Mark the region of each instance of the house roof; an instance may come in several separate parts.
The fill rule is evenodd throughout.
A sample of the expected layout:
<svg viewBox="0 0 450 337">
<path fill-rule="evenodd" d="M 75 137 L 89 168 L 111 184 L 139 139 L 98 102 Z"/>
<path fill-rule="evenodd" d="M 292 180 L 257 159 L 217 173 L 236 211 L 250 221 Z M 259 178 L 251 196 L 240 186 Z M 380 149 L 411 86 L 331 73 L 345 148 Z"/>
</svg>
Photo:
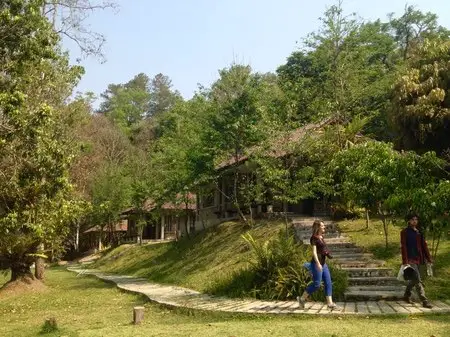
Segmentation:
<svg viewBox="0 0 450 337">
<path fill-rule="evenodd" d="M 180 193 L 176 195 L 177 202 L 171 202 L 173 201 L 163 203 L 159 208 L 166 210 L 185 210 L 186 208 L 190 210 L 196 210 L 196 195 L 189 192 L 187 195 L 188 201 L 187 206 L 184 202 Z M 146 212 L 150 212 L 158 207 L 158 205 L 153 199 L 149 198 L 150 199 L 145 200 L 141 209 Z M 122 215 L 133 213 L 135 209 L 133 206 L 122 211 Z"/>
<path fill-rule="evenodd" d="M 112 231 L 116 232 L 127 231 L 128 227 L 128 222 L 125 220 L 121 220 L 114 224 Z M 98 225 L 96 225 L 84 231 L 83 233 L 98 232 L 102 231 L 100 226 Z M 111 229 L 106 225 L 104 225 L 103 230 L 104 231 L 108 231 Z"/>
<path fill-rule="evenodd" d="M 305 137 L 310 131 L 317 130 L 331 124 L 335 119 L 329 118 L 317 123 L 311 123 L 298 128 L 284 134 L 274 139 L 270 145 L 270 148 L 266 150 L 267 154 L 274 157 L 282 157 L 288 154 L 290 150 L 286 150 L 286 144 L 293 144 L 299 141 Z M 231 156 L 225 160 L 216 165 L 216 170 L 221 170 L 234 165 L 243 163 L 248 160 L 250 156 L 256 152 L 261 146 L 254 146 L 248 149 L 246 154 L 241 154 L 237 156 L 237 161 L 234 156 Z"/>
</svg>

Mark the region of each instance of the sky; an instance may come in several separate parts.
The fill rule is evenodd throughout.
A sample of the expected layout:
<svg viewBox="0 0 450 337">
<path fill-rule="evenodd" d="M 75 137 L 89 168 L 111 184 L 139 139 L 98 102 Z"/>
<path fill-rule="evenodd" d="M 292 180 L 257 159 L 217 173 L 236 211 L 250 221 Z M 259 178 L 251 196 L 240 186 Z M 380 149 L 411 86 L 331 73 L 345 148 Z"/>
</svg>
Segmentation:
<svg viewBox="0 0 450 337">
<path fill-rule="evenodd" d="M 218 79 L 218 70 L 229 66 L 233 63 L 249 64 L 256 72 L 274 72 L 292 52 L 300 48 L 301 41 L 309 33 L 317 30 L 321 24 L 319 20 L 326 8 L 336 3 L 332 0 L 132 0 L 116 0 L 120 8 L 116 11 L 109 10 L 93 12 L 88 22 L 90 29 L 104 35 L 107 41 L 104 50 L 106 62 L 102 63 L 96 58 L 85 58 L 80 61 L 87 71 L 78 86 L 77 91 L 82 92 L 92 91 L 98 96 L 112 83 L 126 83 L 136 75 L 142 72 L 152 77 L 161 72 L 170 77 L 174 88 L 180 92 L 184 98 L 188 99 L 192 97 L 199 85 L 208 86 Z M 368 20 L 386 19 L 388 13 L 394 12 L 401 15 L 406 5 L 415 5 L 418 9 L 438 14 L 440 24 L 450 28 L 450 0 L 416 0 L 407 2 L 403 0 L 344 0 L 343 7 L 346 13 L 356 12 L 360 18 Z M 80 54 L 75 44 L 66 40 L 62 44 L 69 50 L 73 63 Z"/>
</svg>

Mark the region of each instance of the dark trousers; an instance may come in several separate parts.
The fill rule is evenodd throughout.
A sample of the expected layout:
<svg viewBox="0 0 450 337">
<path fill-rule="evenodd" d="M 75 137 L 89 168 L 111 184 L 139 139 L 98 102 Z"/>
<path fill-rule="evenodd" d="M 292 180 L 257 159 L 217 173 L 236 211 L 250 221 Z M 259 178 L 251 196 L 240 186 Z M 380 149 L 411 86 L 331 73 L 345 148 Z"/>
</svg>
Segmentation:
<svg viewBox="0 0 450 337">
<path fill-rule="evenodd" d="M 419 267 L 419 265 L 415 264 L 410 264 L 410 265 L 416 272 L 417 278 L 414 279 L 409 281 L 408 282 L 405 292 L 405 297 L 410 297 L 413 288 L 414 286 L 416 290 L 419 297 L 421 301 L 427 301 L 425 294 L 424 286 L 421 277 Z"/>
</svg>

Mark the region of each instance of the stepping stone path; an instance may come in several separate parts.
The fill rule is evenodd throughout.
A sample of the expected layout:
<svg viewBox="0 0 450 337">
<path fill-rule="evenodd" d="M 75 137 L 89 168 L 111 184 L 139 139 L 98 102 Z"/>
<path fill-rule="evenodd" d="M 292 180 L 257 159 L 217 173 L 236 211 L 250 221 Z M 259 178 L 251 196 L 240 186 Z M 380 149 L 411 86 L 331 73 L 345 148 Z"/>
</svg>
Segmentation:
<svg viewBox="0 0 450 337">
<path fill-rule="evenodd" d="M 314 302 L 307 302 L 304 309 L 299 309 L 297 301 L 266 301 L 251 299 L 233 299 L 208 295 L 186 288 L 157 284 L 149 282 L 145 279 L 129 276 L 103 273 L 93 269 L 83 269 L 83 266 L 68 267 L 69 271 L 75 272 L 79 275 L 92 275 L 106 281 L 113 282 L 121 289 L 128 291 L 145 295 L 152 301 L 172 307 L 180 307 L 198 310 L 262 314 L 295 314 L 318 315 L 382 315 L 405 314 L 450 313 L 450 300 L 446 303 L 438 301 L 433 301 L 434 307 L 430 309 L 423 308 L 418 303 L 412 304 L 407 304 L 400 301 L 365 301 L 361 302 L 349 301 L 336 303 L 343 309 L 339 311 L 330 311 L 324 303 Z"/>
<path fill-rule="evenodd" d="M 356 246 L 338 231 L 336 225 L 328 221 L 324 221 L 327 227 L 325 239 L 334 257 L 333 261 L 349 274 L 349 287 L 345 294 L 345 302 L 336 302 L 343 309 L 339 311 L 330 311 L 324 303 L 314 302 L 307 302 L 304 309 L 299 308 L 297 301 L 267 301 L 251 299 L 233 299 L 208 295 L 186 288 L 152 283 L 142 278 L 104 273 L 93 269 L 86 269 L 81 264 L 67 269 L 82 275 L 93 275 L 103 280 L 113 282 L 121 289 L 145 295 L 152 301 L 174 307 L 181 307 L 198 310 L 266 314 L 294 314 L 317 315 L 361 315 L 365 316 L 374 315 L 405 315 L 439 313 L 450 313 L 450 299 L 445 301 L 433 301 L 433 309 L 422 308 L 421 303 L 407 304 L 398 299 L 403 296 L 404 286 L 392 276 L 393 270 L 383 267 L 383 261 L 374 260 L 372 255 L 364 253 L 362 248 Z M 292 223 L 296 230 L 296 237 L 308 245 L 314 219 L 293 217 Z"/>
<path fill-rule="evenodd" d="M 336 224 L 330 221 L 325 220 L 326 230 L 324 237 L 333 257 L 332 261 L 342 269 L 348 273 L 349 286 L 344 294 L 345 301 L 357 301 L 357 302 L 386 300 L 395 301 L 402 300 L 405 289 L 405 285 L 397 280 L 392 269 L 384 267 L 385 261 L 375 260 L 372 254 L 364 253 L 363 249 L 350 242 L 349 238 L 339 232 Z M 292 224 L 295 229 L 296 239 L 304 243 L 309 245 L 312 231 L 313 218 L 294 218 L 292 220 Z"/>
</svg>

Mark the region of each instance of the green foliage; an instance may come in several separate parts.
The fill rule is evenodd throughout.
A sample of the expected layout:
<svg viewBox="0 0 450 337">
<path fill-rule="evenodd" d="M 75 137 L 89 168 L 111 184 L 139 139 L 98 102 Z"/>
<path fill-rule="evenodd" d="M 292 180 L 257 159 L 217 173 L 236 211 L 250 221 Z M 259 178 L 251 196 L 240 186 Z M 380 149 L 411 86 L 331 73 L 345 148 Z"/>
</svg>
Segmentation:
<svg viewBox="0 0 450 337">
<path fill-rule="evenodd" d="M 395 215 L 404 215 L 411 211 L 419 212 L 423 220 L 423 225 L 425 229 L 439 217 L 445 213 L 448 208 L 434 197 L 434 192 L 438 186 L 438 191 L 446 190 L 447 183 L 439 178 L 446 174 L 444 170 L 444 161 L 440 159 L 433 153 L 427 153 L 421 156 L 413 152 L 398 152 L 393 149 L 391 144 L 379 142 L 368 142 L 351 147 L 347 150 L 337 153 L 328 166 L 328 171 L 331 175 L 334 185 L 333 193 L 348 201 L 377 213 L 383 218 L 386 241 L 386 249 L 388 244 L 387 234 L 388 236 L 387 225 L 388 217 Z M 436 194 L 441 198 L 442 192 Z"/>
<path fill-rule="evenodd" d="M 110 84 L 105 92 L 101 95 L 104 100 L 102 103 L 98 112 L 104 114 L 109 118 L 125 132 L 129 134 L 131 127 L 140 122 L 150 109 L 150 97 L 149 88 L 150 80 L 148 76 L 142 73 L 141 73 L 125 84 Z"/>
<path fill-rule="evenodd" d="M 149 109 L 146 117 L 152 117 L 159 116 L 166 112 L 170 111 L 177 101 L 182 100 L 181 96 L 178 91 L 173 91 L 171 81 L 169 77 L 159 73 L 151 81 L 149 90 L 150 94 L 150 100 Z"/>
<path fill-rule="evenodd" d="M 211 90 L 210 94 L 215 112 L 210 120 L 211 126 L 211 136 L 213 139 L 213 143 L 217 150 L 226 155 L 231 155 L 235 157 L 241 155 L 246 149 L 260 141 L 263 135 L 260 128 L 261 118 L 261 112 L 257 105 L 257 91 L 259 87 L 259 80 L 252 72 L 250 66 L 234 65 L 227 69 L 220 70 L 220 79 L 213 84 Z"/>
<path fill-rule="evenodd" d="M 449 84 L 450 62 L 450 40 L 435 39 L 437 40 L 426 40 L 414 49 L 405 69 L 399 73 L 394 89 L 391 105 L 391 119 L 394 127 L 398 134 L 398 141 L 400 148 L 413 149 L 422 152 L 432 149 L 442 155 L 450 148 L 449 134 L 450 108 Z"/>
<path fill-rule="evenodd" d="M 8 32 L 8 38 L 1 41 L 0 67 L 1 79 L 0 110 L 1 114 L 0 123 L 0 192 L 2 196 L 0 204 L 0 259 L 2 265 L 12 269 L 11 278 L 15 279 L 30 274 L 30 267 L 40 244 L 46 244 L 46 249 L 56 251 L 60 248 L 68 229 L 68 224 L 73 218 L 72 209 L 76 204 L 71 195 L 72 186 L 69 181 L 69 167 L 73 159 L 73 154 L 67 131 L 71 124 L 65 113 L 65 103 L 82 72 L 81 67 L 69 67 L 67 55 L 59 53 L 58 39 L 50 24 L 40 11 L 42 1 L 8 1 L 0 7 L 0 31 Z"/>
<path fill-rule="evenodd" d="M 302 264 L 307 261 L 307 254 L 305 248 L 296 244 L 293 235 L 286 235 L 286 231 L 280 231 L 278 236 L 263 242 L 259 242 L 254 239 L 250 233 L 243 235 L 243 238 L 251 248 L 252 256 L 250 269 L 255 275 L 250 293 L 257 298 L 280 299 L 294 298 L 302 293 L 309 281 L 309 276 Z"/>
<path fill-rule="evenodd" d="M 293 235 L 286 235 L 285 231 L 281 229 L 278 236 L 263 242 L 258 242 L 248 233 L 243 236 L 243 238 L 251 248 L 252 256 L 249 269 L 244 271 L 247 282 L 242 282 L 243 286 L 252 286 L 246 289 L 247 293 L 257 298 L 268 299 L 291 299 L 302 294 L 307 285 L 311 281 L 311 277 L 309 273 L 303 266 L 305 262 L 310 261 L 310 252 L 305 246 L 296 244 Z M 335 297 L 340 298 L 347 287 L 347 277 L 345 273 L 332 266 L 330 267 L 333 277 L 333 284 Z M 318 292 L 313 295 L 314 299 L 324 299 L 323 292 Z"/>
<path fill-rule="evenodd" d="M 130 179 L 131 175 L 126 172 L 126 167 L 123 166 L 109 165 L 97 174 L 93 185 L 92 196 L 91 224 L 97 224 L 103 227 L 117 220 L 121 212 L 131 204 L 131 183 Z"/>
<path fill-rule="evenodd" d="M 382 114 L 393 78 L 390 69 L 392 65 L 391 55 L 395 48 L 394 40 L 389 34 L 387 25 L 378 21 L 364 23 L 353 14 L 345 15 L 341 0 L 334 5 L 329 7 L 320 19 L 321 25 L 317 32 L 310 33 L 304 41 L 303 50 L 292 53 L 286 64 L 278 68 L 282 88 L 286 93 L 298 119 L 302 122 L 318 121 L 330 115 L 341 121 L 347 121 L 357 116 L 369 116 L 373 117 L 369 130 L 379 135 L 384 134 L 382 129 L 385 124 Z"/>
<path fill-rule="evenodd" d="M 398 52 L 401 57 L 406 60 L 414 53 L 414 49 L 423 42 L 424 39 L 448 39 L 450 36 L 450 31 L 438 24 L 438 17 L 436 14 L 428 12 L 424 13 L 418 10 L 413 6 L 406 6 L 403 15 L 397 18 L 396 19 L 392 13 L 390 15 L 389 27 L 398 47 Z"/>
</svg>

